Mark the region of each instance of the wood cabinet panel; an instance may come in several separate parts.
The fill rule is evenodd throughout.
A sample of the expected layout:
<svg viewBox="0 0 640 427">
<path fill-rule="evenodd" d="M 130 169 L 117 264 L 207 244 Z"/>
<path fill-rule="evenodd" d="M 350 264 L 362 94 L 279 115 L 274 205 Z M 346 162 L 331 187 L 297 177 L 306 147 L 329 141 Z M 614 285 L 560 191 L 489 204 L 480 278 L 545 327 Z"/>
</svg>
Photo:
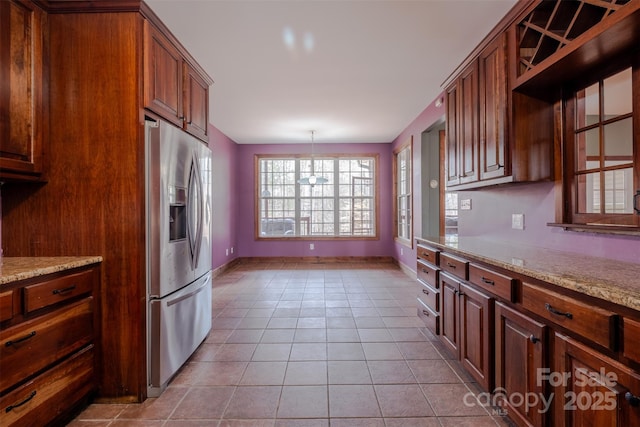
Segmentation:
<svg viewBox="0 0 640 427">
<path fill-rule="evenodd" d="M 26 286 L 24 290 L 25 312 L 28 313 L 48 306 L 66 301 L 84 294 L 92 293 L 94 285 L 94 276 L 93 271 L 85 271 L 68 275 L 32 285 Z"/>
<path fill-rule="evenodd" d="M 184 110 L 186 125 L 185 130 L 199 138 L 206 141 L 208 140 L 209 110 L 209 83 L 204 80 L 192 67 L 185 63 L 184 68 L 185 81 Z"/>
<path fill-rule="evenodd" d="M 418 315 L 423 321 L 428 328 L 436 335 L 440 335 L 440 317 L 437 313 L 432 310 L 420 300 L 418 300 Z"/>
<path fill-rule="evenodd" d="M 588 339 L 612 350 L 616 350 L 616 340 L 618 315 L 610 311 L 568 298 L 560 294 L 525 282 L 522 286 L 522 307 L 548 320 Z"/>
<path fill-rule="evenodd" d="M 458 151 L 459 158 L 460 184 L 475 182 L 479 180 L 478 167 L 478 105 L 477 101 L 478 97 L 478 78 L 477 63 L 475 62 L 462 73 L 459 81 L 458 120 L 458 142 L 459 146 Z"/>
<path fill-rule="evenodd" d="M 441 285 L 440 288 L 441 302 L 440 306 L 441 312 L 441 325 L 440 329 L 442 337 L 442 341 L 446 348 L 454 355 L 459 356 L 459 296 L 460 282 L 446 274 L 440 274 L 440 281 Z"/>
<path fill-rule="evenodd" d="M 640 322 L 625 317 L 623 320 L 623 348 L 622 348 L 624 357 L 640 362 Z"/>
<path fill-rule="evenodd" d="M 434 267 L 431 265 L 420 260 L 417 260 L 417 276 L 419 280 L 425 283 L 430 285 L 434 288 L 439 288 L 439 269 Z"/>
<path fill-rule="evenodd" d="M 446 254 L 442 253 L 440 256 L 440 266 L 442 270 L 447 272 L 463 280 L 468 280 L 469 262 L 463 259 L 450 254 Z"/>
<path fill-rule="evenodd" d="M 627 367 L 566 336 L 556 333 L 554 358 L 555 362 L 555 372 L 564 374 L 567 379 L 558 382 L 556 390 L 555 411 L 555 425 L 559 427 L 597 427 L 601 426 L 640 427 L 640 375 Z"/>
<path fill-rule="evenodd" d="M 506 34 L 502 34 L 482 51 L 478 58 L 479 76 L 479 157 L 480 162 L 479 179 L 484 180 L 505 176 L 509 174 L 510 170 L 509 158 L 504 155 L 508 148 L 508 138 L 509 133 L 508 116 L 509 108 L 506 51 Z"/>
<path fill-rule="evenodd" d="M 501 303 L 495 302 L 495 388 L 505 390 L 501 402 L 511 418 L 515 420 L 521 426 L 546 426 L 546 416 L 541 398 L 532 406 L 513 404 L 509 396 L 549 396 L 543 383 L 538 381 L 538 376 L 542 369 L 547 366 L 548 350 L 547 338 L 548 330 L 547 326 L 524 315 Z"/>
<path fill-rule="evenodd" d="M 469 264 L 469 281 L 475 285 L 489 292 L 505 299 L 509 301 L 513 301 L 515 293 L 514 294 L 516 280 L 508 276 L 496 272 L 472 263 L 473 264 Z"/>
<path fill-rule="evenodd" d="M 460 119 L 459 114 L 458 85 L 457 82 L 446 89 L 447 110 L 446 119 L 446 157 L 445 170 L 446 184 L 447 188 L 456 186 L 460 184 L 460 153 L 458 139 Z"/>
<path fill-rule="evenodd" d="M 460 303 L 460 359 L 464 367 L 476 380 L 483 389 L 490 391 L 493 387 L 493 370 L 494 362 L 493 339 L 494 329 L 493 298 L 475 290 L 463 283 L 459 287 Z"/>
<path fill-rule="evenodd" d="M 44 53 L 46 45 L 46 34 L 47 17 L 45 12 L 29 0 L 0 2 L 0 81 L 7 85 L 0 93 L 0 178 L 11 180 L 39 180 L 43 171 L 43 132 L 46 125 L 44 103 L 44 90 L 45 72 Z"/>
<path fill-rule="evenodd" d="M 3 374 L 0 378 L 0 393 L 18 382 L 28 374 L 37 372 L 50 365 L 56 361 L 90 343 L 93 338 L 93 298 L 87 298 L 68 307 L 23 323 L 0 332 L 0 370 Z"/>
<path fill-rule="evenodd" d="M 417 257 L 420 259 L 428 262 L 435 266 L 439 265 L 439 255 L 440 251 L 423 245 L 417 245 Z"/>
<path fill-rule="evenodd" d="M 76 402 L 88 393 L 94 386 L 93 368 L 94 364 L 94 350 L 92 345 L 77 353 L 54 368 L 46 372 L 0 398 L 0 425 L 5 427 L 22 426 L 33 426 L 56 425 L 53 421 L 64 415 L 68 408 L 70 402 Z"/>
<path fill-rule="evenodd" d="M 159 114 L 166 119 L 182 128 L 184 119 L 183 104 L 183 60 L 181 54 L 167 38 L 149 22 L 145 20 L 144 24 L 145 34 L 145 56 L 144 97 L 145 107 Z"/>
<path fill-rule="evenodd" d="M 13 304 L 14 292 L 13 290 L 6 291 L 0 292 L 0 322 L 3 322 L 12 319 L 14 315 L 14 308 Z"/>
<path fill-rule="evenodd" d="M 440 308 L 440 300 L 439 291 L 426 284 L 418 282 L 418 298 L 434 312 L 439 314 Z"/>
</svg>

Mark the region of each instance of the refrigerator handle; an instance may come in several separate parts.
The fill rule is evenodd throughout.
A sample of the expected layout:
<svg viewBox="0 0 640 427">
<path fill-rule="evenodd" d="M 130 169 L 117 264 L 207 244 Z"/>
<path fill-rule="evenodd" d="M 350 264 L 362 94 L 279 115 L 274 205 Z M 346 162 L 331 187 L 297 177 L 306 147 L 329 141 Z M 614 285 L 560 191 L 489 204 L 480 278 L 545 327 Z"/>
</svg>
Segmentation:
<svg viewBox="0 0 640 427">
<path fill-rule="evenodd" d="M 192 265 L 194 269 L 198 266 L 200 247 L 202 239 L 203 228 L 202 221 L 203 199 L 202 180 L 199 168 L 197 156 L 192 159 L 189 181 L 189 199 L 188 204 L 189 208 L 188 219 L 189 240 L 190 252 L 192 260 Z"/>
</svg>

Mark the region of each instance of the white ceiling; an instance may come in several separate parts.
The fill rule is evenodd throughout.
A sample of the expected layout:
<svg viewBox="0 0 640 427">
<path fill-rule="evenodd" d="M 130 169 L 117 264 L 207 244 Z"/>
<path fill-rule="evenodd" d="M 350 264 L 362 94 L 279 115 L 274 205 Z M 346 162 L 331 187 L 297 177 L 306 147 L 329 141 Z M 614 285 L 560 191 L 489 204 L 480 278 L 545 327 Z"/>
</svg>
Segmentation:
<svg viewBox="0 0 640 427">
<path fill-rule="evenodd" d="M 161 19 L 215 81 L 211 91 L 210 120 L 215 127 L 239 144 L 310 142 L 310 130 L 314 129 L 316 142 L 358 143 L 371 142 L 392 142 L 442 91 L 441 85 L 453 70 L 509 10 L 516 0 L 253 0 L 145 0 Z"/>
</svg>

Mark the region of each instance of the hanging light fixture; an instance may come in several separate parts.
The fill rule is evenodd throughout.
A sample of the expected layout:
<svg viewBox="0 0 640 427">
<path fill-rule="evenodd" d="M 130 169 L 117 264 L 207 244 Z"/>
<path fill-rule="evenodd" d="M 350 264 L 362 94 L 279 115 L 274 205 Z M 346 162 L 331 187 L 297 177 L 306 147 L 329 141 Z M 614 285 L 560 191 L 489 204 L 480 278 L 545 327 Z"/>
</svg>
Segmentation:
<svg viewBox="0 0 640 427">
<path fill-rule="evenodd" d="M 302 178 L 297 181 L 300 184 L 307 184 L 313 187 L 317 184 L 324 184 L 328 182 L 328 179 L 324 178 L 325 177 L 316 176 L 314 172 L 314 135 L 315 131 L 311 129 L 311 176 Z"/>
</svg>

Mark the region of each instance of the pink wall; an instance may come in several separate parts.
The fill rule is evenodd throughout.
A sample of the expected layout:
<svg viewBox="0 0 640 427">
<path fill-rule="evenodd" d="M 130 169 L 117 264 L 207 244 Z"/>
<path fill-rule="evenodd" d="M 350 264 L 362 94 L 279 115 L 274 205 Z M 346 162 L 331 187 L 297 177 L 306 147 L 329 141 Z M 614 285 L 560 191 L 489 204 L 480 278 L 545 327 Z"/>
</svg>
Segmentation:
<svg viewBox="0 0 640 427">
<path fill-rule="evenodd" d="M 435 107 L 435 100 L 424 109 L 420 115 L 409 124 L 391 144 L 391 153 L 398 146 L 406 142 L 408 138 L 413 137 L 413 160 L 412 164 L 413 168 L 413 236 L 422 236 L 422 194 L 421 187 L 423 180 L 421 168 L 422 149 L 421 145 L 422 133 L 444 117 L 445 113 L 445 106 Z M 392 248 L 392 256 L 407 267 L 415 271 L 415 260 L 417 256 L 415 244 L 410 248 L 394 241 L 391 236 Z M 444 93 L 435 98 L 437 99 L 444 96 Z M 389 230 L 392 234 L 394 230 Z"/>
<path fill-rule="evenodd" d="M 213 269 L 217 268 L 229 262 L 238 256 L 236 248 L 238 223 L 236 219 L 237 201 L 235 188 L 237 181 L 237 144 L 210 124 L 209 128 L 210 134 L 209 146 L 213 155 L 213 192 L 212 247 Z M 234 252 L 230 253 L 233 246 Z M 230 254 L 225 254 L 228 249 Z"/>
<path fill-rule="evenodd" d="M 310 144 L 244 145 L 237 145 L 238 155 L 237 163 L 239 167 L 236 176 L 238 183 L 236 197 L 237 195 L 238 254 L 242 257 L 274 257 L 357 256 L 392 256 L 391 221 L 392 202 L 390 185 L 392 168 L 389 144 L 316 144 L 314 148 L 316 153 L 362 154 L 379 154 L 380 199 L 379 240 L 341 240 L 337 241 L 308 239 L 287 241 L 256 241 L 254 237 L 254 212 L 255 194 L 254 155 L 259 154 L 298 154 L 310 152 Z M 316 249 L 310 250 L 309 243 L 314 243 Z"/>
<path fill-rule="evenodd" d="M 544 248 L 555 249 L 588 255 L 638 263 L 640 259 L 640 239 L 636 236 L 625 236 L 566 231 L 561 228 L 547 226 L 547 223 L 554 222 L 555 200 L 555 192 L 553 183 L 549 182 L 536 183 L 487 188 L 480 191 L 459 192 L 459 199 L 471 199 L 472 211 L 459 211 L 459 236 L 482 236 L 490 239 L 506 241 Z M 511 217 L 512 213 L 524 213 L 525 223 L 524 231 L 511 229 Z"/>
</svg>

